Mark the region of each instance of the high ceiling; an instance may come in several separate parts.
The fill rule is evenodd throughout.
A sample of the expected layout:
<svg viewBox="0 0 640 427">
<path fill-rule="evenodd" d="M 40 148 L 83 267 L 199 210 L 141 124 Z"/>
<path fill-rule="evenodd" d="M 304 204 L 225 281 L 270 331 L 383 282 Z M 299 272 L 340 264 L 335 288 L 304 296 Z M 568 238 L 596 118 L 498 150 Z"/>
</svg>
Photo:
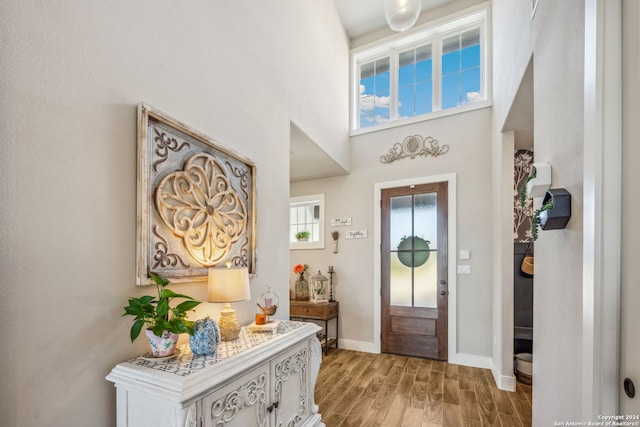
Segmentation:
<svg viewBox="0 0 640 427">
<path fill-rule="evenodd" d="M 290 140 L 290 181 L 294 182 L 346 174 L 347 172 L 342 168 L 300 130 L 292 124 Z M 384 13 L 384 0 L 333 0 L 346 32 L 352 39 L 383 28 L 387 26 Z M 461 0 L 422 0 L 422 16 L 417 22 L 424 21 L 425 11 L 450 3 Z"/>
<path fill-rule="evenodd" d="M 355 38 L 372 31 L 377 30 L 386 26 L 386 22 L 384 12 L 384 0 L 333 0 L 343 24 L 350 38 Z M 446 3 L 451 3 L 456 0 L 422 0 L 422 12 L 440 6 Z"/>
</svg>

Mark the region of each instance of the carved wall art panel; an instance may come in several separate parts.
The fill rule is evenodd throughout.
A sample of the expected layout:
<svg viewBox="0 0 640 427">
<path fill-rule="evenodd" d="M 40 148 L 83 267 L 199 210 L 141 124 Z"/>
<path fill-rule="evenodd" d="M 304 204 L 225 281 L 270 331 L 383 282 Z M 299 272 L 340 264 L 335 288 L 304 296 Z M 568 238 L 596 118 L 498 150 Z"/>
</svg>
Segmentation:
<svg viewBox="0 0 640 427">
<path fill-rule="evenodd" d="M 138 160 L 137 285 L 153 284 L 147 273 L 151 271 L 174 282 L 206 281 L 208 268 L 224 265 L 228 262 L 235 266 L 246 266 L 252 276 L 256 271 L 256 246 L 255 163 L 221 146 L 217 142 L 145 104 L 140 104 L 138 110 Z"/>
</svg>

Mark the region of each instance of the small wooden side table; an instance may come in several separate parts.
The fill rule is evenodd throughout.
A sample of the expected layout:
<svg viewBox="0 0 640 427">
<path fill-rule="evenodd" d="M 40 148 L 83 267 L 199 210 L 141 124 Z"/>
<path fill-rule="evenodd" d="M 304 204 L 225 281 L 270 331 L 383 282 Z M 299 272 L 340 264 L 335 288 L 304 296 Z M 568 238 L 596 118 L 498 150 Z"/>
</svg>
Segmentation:
<svg viewBox="0 0 640 427">
<path fill-rule="evenodd" d="M 324 343 L 321 343 L 325 351 L 327 356 L 329 347 L 335 345 L 336 350 L 338 347 L 338 333 L 339 311 L 339 304 L 337 301 L 324 303 L 312 303 L 308 301 L 294 300 L 290 300 L 290 320 L 299 319 L 303 321 L 310 320 L 319 320 L 324 321 L 324 330 L 325 336 Z M 328 329 L 328 321 L 335 318 L 335 338 L 329 338 Z"/>
</svg>

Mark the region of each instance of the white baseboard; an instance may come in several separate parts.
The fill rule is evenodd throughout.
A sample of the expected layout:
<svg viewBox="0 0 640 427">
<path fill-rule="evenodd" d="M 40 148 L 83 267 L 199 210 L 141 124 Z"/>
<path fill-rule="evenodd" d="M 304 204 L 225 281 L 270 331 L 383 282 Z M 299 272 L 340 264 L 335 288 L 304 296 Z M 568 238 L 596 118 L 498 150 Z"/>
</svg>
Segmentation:
<svg viewBox="0 0 640 427">
<path fill-rule="evenodd" d="M 516 390 L 516 379 L 514 375 L 501 375 L 493 365 L 491 369 L 494 379 L 498 388 L 504 390 L 512 392 Z"/>
<path fill-rule="evenodd" d="M 344 339 L 339 339 L 338 343 L 340 348 L 348 350 L 358 351 L 372 353 L 379 353 L 379 351 L 376 351 L 374 344 L 371 342 L 366 342 L 354 340 Z"/>
<path fill-rule="evenodd" d="M 480 368 L 487 369 L 492 369 L 493 367 L 492 359 L 487 356 L 472 355 L 472 354 L 457 353 L 453 355 L 449 355 L 448 363 Z"/>
<path fill-rule="evenodd" d="M 516 380 L 514 375 L 501 375 L 494 366 L 493 361 L 490 357 L 458 353 L 452 356 L 450 355 L 448 363 L 451 363 L 468 366 L 486 369 L 490 369 L 498 388 L 507 391 L 516 391 Z"/>
</svg>

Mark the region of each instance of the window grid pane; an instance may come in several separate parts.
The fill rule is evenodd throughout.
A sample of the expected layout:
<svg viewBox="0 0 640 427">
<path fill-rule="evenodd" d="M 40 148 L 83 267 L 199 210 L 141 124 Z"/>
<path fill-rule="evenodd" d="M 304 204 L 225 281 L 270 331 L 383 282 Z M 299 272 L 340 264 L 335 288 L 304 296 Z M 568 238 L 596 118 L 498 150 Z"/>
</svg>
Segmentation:
<svg viewBox="0 0 640 427">
<path fill-rule="evenodd" d="M 442 109 L 453 108 L 465 103 L 477 101 L 481 99 L 480 52 L 480 29 L 476 28 L 447 38 L 443 40 L 442 75 Z"/>
<path fill-rule="evenodd" d="M 315 211 L 318 203 L 311 203 L 309 204 L 296 206 L 290 208 L 290 242 L 294 242 L 297 241 L 295 234 L 301 231 L 309 231 L 310 234 L 309 241 L 313 242 L 315 241 L 319 241 L 319 220 L 316 216 Z"/>
<path fill-rule="evenodd" d="M 421 46 L 407 50 L 399 53 L 398 86 L 398 106 L 399 118 L 411 117 L 420 114 L 424 114 L 432 111 L 432 104 L 431 93 L 433 92 L 424 86 L 431 88 L 432 82 L 432 65 L 431 44 Z"/>
<path fill-rule="evenodd" d="M 390 117 L 390 58 L 386 57 L 360 66 L 359 112 L 360 118 L 360 127 L 366 127 L 389 121 Z"/>
</svg>

